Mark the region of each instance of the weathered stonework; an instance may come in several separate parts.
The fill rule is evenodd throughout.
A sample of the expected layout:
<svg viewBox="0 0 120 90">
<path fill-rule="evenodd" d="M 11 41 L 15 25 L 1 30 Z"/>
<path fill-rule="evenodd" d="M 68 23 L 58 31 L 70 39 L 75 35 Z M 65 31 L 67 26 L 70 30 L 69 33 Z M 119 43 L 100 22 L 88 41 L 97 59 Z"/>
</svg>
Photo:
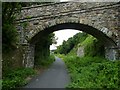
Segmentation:
<svg viewBox="0 0 120 90">
<path fill-rule="evenodd" d="M 23 61 L 23 65 L 26 67 L 34 67 L 34 46 L 32 46 L 28 44 L 27 44 L 23 46 L 24 48 Z"/>
<path fill-rule="evenodd" d="M 120 58 L 120 55 L 117 53 L 120 52 L 120 38 L 119 19 L 119 4 L 115 2 L 99 2 L 94 3 L 86 2 L 65 2 L 61 3 L 54 3 L 50 5 L 36 6 L 31 7 L 23 8 L 17 20 L 18 24 L 20 22 L 19 26 L 21 26 L 21 24 L 26 22 L 28 24 L 26 29 L 21 28 L 20 33 L 22 33 L 20 36 L 21 44 L 28 43 L 35 37 L 36 37 L 38 33 L 45 30 L 46 28 L 50 28 L 56 26 L 57 28 L 57 25 L 62 24 L 68 23 L 79 24 L 78 26 L 81 28 L 74 27 L 74 24 L 72 29 L 77 29 L 85 32 L 94 36 L 96 36 L 96 38 L 100 39 L 106 42 L 105 39 L 113 43 L 108 48 L 106 44 L 106 57 L 109 59 L 115 59 Z M 51 32 L 48 30 L 50 33 L 60 28 L 58 26 L 58 28 L 52 31 L 51 29 Z M 67 29 L 63 27 L 59 29 Z M 33 58 L 28 57 L 31 59 Z M 68 29 L 70 29 L 69 26 Z M 35 39 L 34 41 L 36 41 Z M 88 29 L 89 28 L 91 29 Z"/>
</svg>

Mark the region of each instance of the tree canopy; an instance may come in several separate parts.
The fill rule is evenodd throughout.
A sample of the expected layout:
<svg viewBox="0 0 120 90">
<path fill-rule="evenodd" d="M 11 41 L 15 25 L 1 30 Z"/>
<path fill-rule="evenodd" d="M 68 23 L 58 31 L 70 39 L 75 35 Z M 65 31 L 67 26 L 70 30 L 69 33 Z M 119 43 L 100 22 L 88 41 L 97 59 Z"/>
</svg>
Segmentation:
<svg viewBox="0 0 120 90">
<path fill-rule="evenodd" d="M 76 45 L 86 39 L 87 35 L 86 33 L 77 33 L 77 34 L 72 37 L 71 37 L 66 41 L 64 40 L 62 44 L 63 45 L 58 46 L 56 51 L 54 52 L 62 54 L 68 54 L 75 46 Z"/>
</svg>

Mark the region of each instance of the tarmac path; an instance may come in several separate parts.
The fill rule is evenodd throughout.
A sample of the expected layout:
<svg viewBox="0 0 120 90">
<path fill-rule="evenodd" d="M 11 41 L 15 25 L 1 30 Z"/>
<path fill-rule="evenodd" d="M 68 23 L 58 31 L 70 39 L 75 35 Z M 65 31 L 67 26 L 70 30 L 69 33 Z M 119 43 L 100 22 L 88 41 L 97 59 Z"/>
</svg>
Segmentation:
<svg viewBox="0 0 120 90">
<path fill-rule="evenodd" d="M 67 69 L 65 65 L 64 60 L 63 62 L 60 58 L 56 57 L 55 63 L 54 61 L 53 63 L 50 67 L 50 68 L 45 71 L 41 74 L 31 80 L 30 83 L 29 83 L 24 87 L 27 88 L 64 88 L 69 84 L 70 80 L 70 78 L 68 74 Z"/>
</svg>

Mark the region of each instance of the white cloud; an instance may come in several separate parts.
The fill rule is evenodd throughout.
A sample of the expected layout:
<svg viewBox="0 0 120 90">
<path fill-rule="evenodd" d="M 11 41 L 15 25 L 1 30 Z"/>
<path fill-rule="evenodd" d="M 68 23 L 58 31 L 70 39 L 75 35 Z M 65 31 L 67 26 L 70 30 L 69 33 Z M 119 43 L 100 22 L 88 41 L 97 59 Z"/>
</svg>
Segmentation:
<svg viewBox="0 0 120 90">
<path fill-rule="evenodd" d="M 61 30 L 54 32 L 56 37 L 58 38 L 57 43 L 56 45 L 52 45 L 50 46 L 50 50 L 55 49 L 56 49 L 56 46 L 58 46 L 62 44 L 63 40 L 65 40 L 65 41 L 69 39 L 67 38 L 73 37 L 75 34 L 81 32 L 77 30 L 67 29 L 63 29 L 65 30 Z"/>
</svg>

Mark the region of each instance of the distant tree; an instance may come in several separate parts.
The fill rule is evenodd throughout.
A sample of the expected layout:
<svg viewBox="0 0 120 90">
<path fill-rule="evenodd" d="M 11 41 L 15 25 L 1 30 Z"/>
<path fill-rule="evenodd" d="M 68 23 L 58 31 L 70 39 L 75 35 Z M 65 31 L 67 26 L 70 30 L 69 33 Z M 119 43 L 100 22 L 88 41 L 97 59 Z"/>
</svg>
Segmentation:
<svg viewBox="0 0 120 90">
<path fill-rule="evenodd" d="M 62 54 L 68 54 L 75 46 L 76 45 L 86 39 L 87 35 L 86 33 L 77 33 L 77 34 L 72 37 L 71 37 L 66 41 L 64 40 L 62 44 L 63 45 L 58 46 L 56 51 L 54 52 Z"/>
</svg>

